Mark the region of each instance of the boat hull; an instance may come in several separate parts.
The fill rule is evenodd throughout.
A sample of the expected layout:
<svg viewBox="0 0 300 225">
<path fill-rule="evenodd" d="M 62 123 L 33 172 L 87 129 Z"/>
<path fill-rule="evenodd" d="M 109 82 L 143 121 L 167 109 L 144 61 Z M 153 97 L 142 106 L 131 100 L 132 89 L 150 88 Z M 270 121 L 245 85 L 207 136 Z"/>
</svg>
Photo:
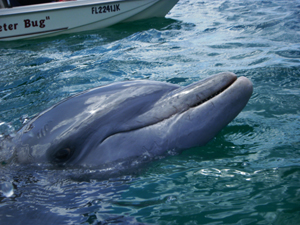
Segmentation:
<svg viewBox="0 0 300 225">
<path fill-rule="evenodd" d="M 111 0 L 107 1 L 95 0 L 86 1 L 58 2 L 44 4 L 3 9 L 0 10 L 0 41 L 5 41 L 45 37 L 63 34 L 94 30 L 104 28 L 121 22 L 125 22 L 155 17 L 164 17 L 173 7 L 179 0 L 123 0 L 119 1 Z"/>
</svg>

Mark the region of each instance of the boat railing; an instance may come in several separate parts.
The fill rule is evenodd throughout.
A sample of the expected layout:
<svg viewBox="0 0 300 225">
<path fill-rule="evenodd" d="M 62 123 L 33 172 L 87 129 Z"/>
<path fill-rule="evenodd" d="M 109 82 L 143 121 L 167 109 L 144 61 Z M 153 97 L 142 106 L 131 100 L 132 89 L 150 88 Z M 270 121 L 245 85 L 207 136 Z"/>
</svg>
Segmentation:
<svg viewBox="0 0 300 225">
<path fill-rule="evenodd" d="M 9 8 L 23 6 L 39 4 L 52 3 L 50 2 L 61 1 L 70 1 L 68 0 L 0 0 L 0 9 L 3 8 Z"/>
<path fill-rule="evenodd" d="M 13 8 L 11 7 L 23 6 L 17 1 L 19 0 L 0 0 L 0 8 Z"/>
<path fill-rule="evenodd" d="M 0 8 L 9 8 L 9 6 L 6 0 L 0 0 Z"/>
</svg>

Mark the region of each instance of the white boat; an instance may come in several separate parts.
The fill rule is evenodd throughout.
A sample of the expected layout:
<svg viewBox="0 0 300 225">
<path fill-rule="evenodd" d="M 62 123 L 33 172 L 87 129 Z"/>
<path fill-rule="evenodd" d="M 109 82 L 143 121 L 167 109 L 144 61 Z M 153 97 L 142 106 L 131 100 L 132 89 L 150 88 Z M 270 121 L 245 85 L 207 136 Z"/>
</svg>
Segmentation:
<svg viewBox="0 0 300 225">
<path fill-rule="evenodd" d="M 8 41 L 21 39 L 25 39 L 45 37 L 63 34 L 94 30 L 110 26 L 122 22 L 126 22 L 156 17 L 164 17 L 174 6 L 179 0 L 87 0 L 65 1 L 14 7 L 7 7 L 6 0 L 0 0 L 0 41 Z"/>
</svg>

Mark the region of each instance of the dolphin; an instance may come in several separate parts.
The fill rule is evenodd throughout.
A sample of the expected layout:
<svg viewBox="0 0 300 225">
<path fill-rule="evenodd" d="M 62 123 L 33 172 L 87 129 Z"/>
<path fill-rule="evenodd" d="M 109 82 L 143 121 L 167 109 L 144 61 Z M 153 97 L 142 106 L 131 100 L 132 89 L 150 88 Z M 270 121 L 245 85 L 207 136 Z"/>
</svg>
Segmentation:
<svg viewBox="0 0 300 225">
<path fill-rule="evenodd" d="M 153 159 L 164 155 L 169 151 L 179 152 L 192 147 L 205 145 L 223 128 L 238 115 L 245 106 L 250 98 L 253 91 L 253 87 L 251 81 L 245 77 L 238 77 L 232 73 L 227 72 L 218 74 L 186 86 L 181 86 L 164 82 L 142 80 L 118 82 L 88 90 L 64 100 L 44 111 L 35 117 L 16 133 L 10 142 L 15 152 L 14 156 L 17 163 L 48 163 L 63 166 L 77 166 L 94 167 L 108 165 L 112 163 L 125 162 L 133 163 L 138 160 Z"/>
</svg>

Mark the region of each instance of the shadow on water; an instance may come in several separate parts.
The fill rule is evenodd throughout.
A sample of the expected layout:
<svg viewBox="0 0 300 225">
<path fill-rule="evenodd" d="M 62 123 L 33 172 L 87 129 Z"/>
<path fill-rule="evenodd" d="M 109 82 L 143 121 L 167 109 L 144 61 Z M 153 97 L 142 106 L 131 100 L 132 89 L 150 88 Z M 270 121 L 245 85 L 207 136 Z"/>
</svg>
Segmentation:
<svg viewBox="0 0 300 225">
<path fill-rule="evenodd" d="M 135 33 L 145 31 L 151 29 L 155 29 L 159 30 L 164 29 L 174 28 L 172 25 L 180 29 L 180 22 L 176 20 L 172 19 L 164 18 L 152 18 L 150 19 L 143 20 L 132 22 L 122 23 L 114 25 L 113 26 L 97 30 L 90 31 L 56 36 L 44 38 L 37 39 L 16 41 L 6 42 L 0 42 L 0 48 L 6 49 L 11 48 L 20 50 L 24 50 L 39 51 L 43 49 L 49 48 L 50 45 L 57 45 L 62 44 L 69 47 L 74 51 L 86 48 L 88 47 L 88 44 L 93 45 L 97 42 L 101 42 L 103 44 L 123 39 Z"/>
<path fill-rule="evenodd" d="M 243 162 L 235 162 L 234 157 L 241 157 L 245 158 L 250 157 L 253 153 L 250 149 L 256 146 L 252 144 L 247 144 L 242 141 L 254 133 L 254 128 L 248 125 L 232 125 L 226 127 L 215 137 L 207 144 L 205 146 L 192 148 L 184 151 L 179 155 L 172 158 L 165 160 L 177 160 L 182 162 L 187 161 L 193 162 L 188 166 L 189 168 L 202 166 L 207 167 L 214 165 L 214 163 L 218 162 L 225 167 L 230 165 L 237 167 L 244 168 Z M 244 139 L 240 141 L 238 139 Z"/>
<path fill-rule="evenodd" d="M 70 179 L 70 174 L 89 174 L 88 170 L 78 169 L 74 170 L 68 169 L 48 169 L 45 167 L 17 166 L 13 168 L 3 167 L 0 173 L 2 193 L 0 191 L 0 200 L 2 207 L 2 213 L 0 212 L 1 223 L 6 224 L 12 223 L 13 224 L 39 224 L 42 220 L 44 224 L 69 224 L 71 220 L 77 224 L 83 223 L 92 224 L 97 221 L 102 223 L 117 222 L 128 224 L 136 224 L 136 220 L 131 217 L 125 217 L 121 215 L 117 215 L 118 209 L 113 209 L 113 204 L 129 186 L 133 179 L 131 176 L 123 176 L 116 178 L 111 178 L 103 181 L 95 179 L 87 181 Z M 8 197 L 9 191 L 4 193 L 3 188 L 4 184 L 9 187 L 12 193 Z M 7 169 L 10 169 L 10 175 L 6 176 Z M 18 217 L 13 216 L 18 211 Z"/>
</svg>

